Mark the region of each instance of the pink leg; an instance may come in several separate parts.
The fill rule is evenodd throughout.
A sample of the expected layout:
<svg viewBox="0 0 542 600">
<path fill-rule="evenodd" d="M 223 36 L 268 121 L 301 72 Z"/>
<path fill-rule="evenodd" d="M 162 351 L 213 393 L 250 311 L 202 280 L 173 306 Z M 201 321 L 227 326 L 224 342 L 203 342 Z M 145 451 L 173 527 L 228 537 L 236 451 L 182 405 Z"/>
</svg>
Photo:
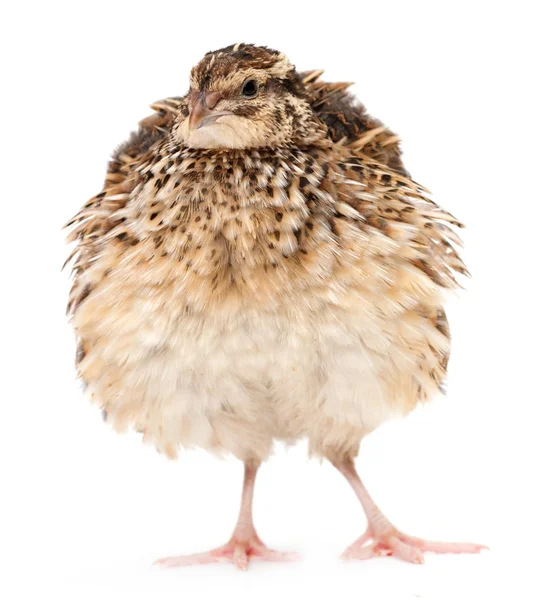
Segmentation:
<svg viewBox="0 0 542 600">
<path fill-rule="evenodd" d="M 259 465 L 247 462 L 245 468 L 241 505 L 238 521 L 231 538 L 226 544 L 211 551 L 197 554 L 164 558 L 154 563 L 166 567 L 174 567 L 223 562 L 232 562 L 238 569 L 247 570 L 250 558 L 269 561 L 291 561 L 300 558 L 294 553 L 281 552 L 267 548 L 257 535 L 253 522 L 252 509 L 253 497 L 256 474 Z"/>
<path fill-rule="evenodd" d="M 403 534 L 390 523 L 374 502 L 357 474 L 352 458 L 333 463 L 349 482 L 361 503 L 368 520 L 368 527 L 365 533 L 346 550 L 342 557 L 346 559 L 366 559 L 376 556 L 394 556 L 409 562 L 420 564 L 424 562 L 423 552 L 444 553 L 477 553 L 488 547 L 482 545 L 467 543 L 453 543 L 428 541 Z"/>
</svg>

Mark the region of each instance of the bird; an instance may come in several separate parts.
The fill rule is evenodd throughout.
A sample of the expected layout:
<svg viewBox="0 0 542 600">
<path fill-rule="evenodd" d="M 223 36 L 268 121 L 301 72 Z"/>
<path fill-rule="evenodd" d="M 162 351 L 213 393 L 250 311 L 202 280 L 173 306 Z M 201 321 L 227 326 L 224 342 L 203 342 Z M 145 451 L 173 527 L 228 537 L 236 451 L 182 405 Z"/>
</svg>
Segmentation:
<svg viewBox="0 0 542 600">
<path fill-rule="evenodd" d="M 486 547 L 479 544 L 427 541 L 405 534 L 387 519 L 369 494 L 354 466 L 362 439 L 388 421 L 403 416 L 443 391 L 450 351 L 450 332 L 444 306 L 447 295 L 468 272 L 461 258 L 460 222 L 432 200 L 429 191 L 413 180 L 403 164 L 399 137 L 371 115 L 349 89 L 350 84 L 322 81 L 323 71 L 298 71 L 283 52 L 240 42 L 206 54 L 190 73 L 189 92 L 153 103 L 153 112 L 111 157 L 103 188 L 68 222 L 72 281 L 67 310 L 77 341 L 76 370 L 89 399 L 101 408 L 105 420 L 117 431 L 135 430 L 161 453 L 174 460 L 182 449 L 198 447 L 215 454 L 233 456 L 245 465 L 240 512 L 232 536 L 224 545 L 207 552 L 158 560 L 163 567 L 228 562 L 245 571 L 252 559 L 279 561 L 297 560 L 298 554 L 271 549 L 258 537 L 252 514 L 256 475 L 277 442 L 292 443 L 307 439 L 309 454 L 329 461 L 349 482 L 367 518 L 368 528 L 342 555 L 346 560 L 388 556 L 422 564 L 425 553 L 477 553 Z"/>
</svg>

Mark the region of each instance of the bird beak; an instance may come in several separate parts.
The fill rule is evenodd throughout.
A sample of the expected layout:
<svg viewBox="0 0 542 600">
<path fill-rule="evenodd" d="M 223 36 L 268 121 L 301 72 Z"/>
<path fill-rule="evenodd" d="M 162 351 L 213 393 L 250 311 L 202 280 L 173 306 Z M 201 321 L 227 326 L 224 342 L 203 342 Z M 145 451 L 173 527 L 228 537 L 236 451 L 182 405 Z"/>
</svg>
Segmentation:
<svg viewBox="0 0 542 600">
<path fill-rule="evenodd" d="M 232 113 L 224 112 L 218 112 L 213 110 L 223 97 L 220 92 L 197 92 L 193 91 L 190 95 L 190 103 L 191 107 L 189 119 L 189 126 L 192 131 L 212 122 L 220 116 Z"/>
</svg>

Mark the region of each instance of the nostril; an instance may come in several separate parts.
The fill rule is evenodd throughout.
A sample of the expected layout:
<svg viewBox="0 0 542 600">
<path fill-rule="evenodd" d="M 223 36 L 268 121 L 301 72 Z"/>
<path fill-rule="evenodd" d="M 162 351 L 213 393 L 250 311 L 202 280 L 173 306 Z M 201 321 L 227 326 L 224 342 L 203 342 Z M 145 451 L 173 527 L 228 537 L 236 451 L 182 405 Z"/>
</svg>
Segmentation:
<svg viewBox="0 0 542 600">
<path fill-rule="evenodd" d="M 223 97 L 221 93 L 219 92 L 210 92 L 204 95 L 204 105 L 209 109 L 214 109 L 218 103 Z"/>
</svg>

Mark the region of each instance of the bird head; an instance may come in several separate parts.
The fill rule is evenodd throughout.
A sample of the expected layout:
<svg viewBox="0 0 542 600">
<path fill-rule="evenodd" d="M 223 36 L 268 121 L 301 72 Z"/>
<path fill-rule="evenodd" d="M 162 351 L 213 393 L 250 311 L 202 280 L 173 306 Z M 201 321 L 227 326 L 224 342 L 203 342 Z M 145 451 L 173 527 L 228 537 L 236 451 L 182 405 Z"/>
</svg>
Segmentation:
<svg viewBox="0 0 542 600">
<path fill-rule="evenodd" d="M 322 135 L 322 124 L 315 116 L 308 101 L 305 88 L 299 75 L 284 54 L 267 48 L 244 44 L 238 44 L 216 51 L 207 53 L 191 72 L 189 92 L 187 96 L 188 112 L 179 122 L 177 135 L 183 143 L 192 148 L 226 148 L 247 149 L 280 147 L 292 144 L 309 143 Z"/>
</svg>

